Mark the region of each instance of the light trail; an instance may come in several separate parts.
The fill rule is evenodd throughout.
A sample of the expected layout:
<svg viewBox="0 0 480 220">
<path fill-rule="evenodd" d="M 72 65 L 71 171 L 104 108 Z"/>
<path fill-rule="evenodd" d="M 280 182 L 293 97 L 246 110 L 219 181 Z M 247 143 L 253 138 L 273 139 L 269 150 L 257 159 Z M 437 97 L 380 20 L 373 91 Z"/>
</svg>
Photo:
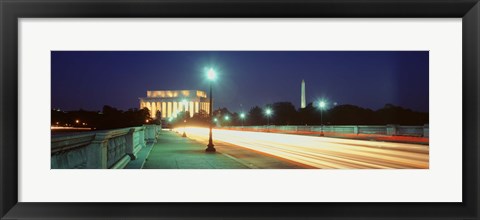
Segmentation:
<svg viewBox="0 0 480 220">
<path fill-rule="evenodd" d="M 285 134 L 213 129 L 214 142 L 223 142 L 233 146 L 242 147 L 272 155 L 318 168 L 343 169 L 429 169 L 429 146 L 424 145 L 358 140 Z M 208 128 L 187 127 L 185 130 L 188 137 L 204 143 L 208 143 Z M 179 128 L 178 131 L 183 132 L 184 128 Z"/>
</svg>

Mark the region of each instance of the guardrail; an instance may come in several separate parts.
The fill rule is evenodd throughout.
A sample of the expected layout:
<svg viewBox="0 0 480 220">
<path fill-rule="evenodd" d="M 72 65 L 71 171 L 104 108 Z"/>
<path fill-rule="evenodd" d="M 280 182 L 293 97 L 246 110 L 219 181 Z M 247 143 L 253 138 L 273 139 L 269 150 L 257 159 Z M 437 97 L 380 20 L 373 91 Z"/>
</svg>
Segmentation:
<svg viewBox="0 0 480 220">
<path fill-rule="evenodd" d="M 77 168 L 92 169 L 116 169 L 125 167 L 128 162 L 136 159 L 136 154 L 147 144 L 151 144 L 156 142 L 160 135 L 161 125 L 146 125 L 139 127 L 134 127 L 85 133 L 67 134 L 52 136 L 51 143 L 51 169 L 73 169 Z"/>
<path fill-rule="evenodd" d="M 282 126 L 268 125 L 260 126 L 234 126 L 222 127 L 228 129 L 238 129 L 258 131 L 280 131 L 296 133 L 319 133 L 323 131 L 324 133 L 339 134 L 364 134 L 377 135 L 400 136 L 404 136 L 429 137 L 429 125 L 427 124 L 420 126 L 405 126 L 390 124 L 388 125 L 338 125 L 310 126 Z"/>
</svg>

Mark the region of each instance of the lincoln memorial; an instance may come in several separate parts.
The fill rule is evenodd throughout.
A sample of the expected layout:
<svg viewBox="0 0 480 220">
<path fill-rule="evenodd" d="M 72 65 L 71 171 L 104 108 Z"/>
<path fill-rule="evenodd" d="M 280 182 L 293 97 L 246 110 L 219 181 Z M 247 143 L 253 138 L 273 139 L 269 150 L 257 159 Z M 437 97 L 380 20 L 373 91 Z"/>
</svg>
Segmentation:
<svg viewBox="0 0 480 220">
<path fill-rule="evenodd" d="M 201 111 L 210 112 L 209 105 L 209 100 L 207 97 L 206 92 L 198 90 L 163 90 L 159 91 L 147 91 L 147 97 L 140 97 L 140 108 L 142 109 L 146 107 L 150 110 L 150 116 L 155 119 L 157 110 L 161 112 L 161 117 L 166 118 L 174 116 L 178 113 L 184 111 L 188 111 L 191 118 L 195 113 L 199 113 Z"/>
</svg>

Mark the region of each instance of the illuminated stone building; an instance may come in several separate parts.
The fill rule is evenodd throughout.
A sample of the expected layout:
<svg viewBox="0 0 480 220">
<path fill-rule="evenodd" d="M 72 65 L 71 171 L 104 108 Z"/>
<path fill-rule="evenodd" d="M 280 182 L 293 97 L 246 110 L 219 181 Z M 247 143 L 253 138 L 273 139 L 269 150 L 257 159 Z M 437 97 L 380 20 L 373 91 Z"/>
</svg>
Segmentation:
<svg viewBox="0 0 480 220">
<path fill-rule="evenodd" d="M 206 92 L 198 90 L 163 90 L 159 91 L 147 91 L 147 97 L 143 97 L 139 98 L 140 102 L 140 108 L 142 109 L 146 107 L 150 110 L 150 115 L 155 119 L 157 110 L 161 112 L 161 117 L 163 118 L 174 117 L 177 113 L 185 111 L 189 112 L 191 118 L 195 113 L 199 113 L 201 111 L 210 112 L 209 105 L 209 100 L 207 97 Z"/>
</svg>

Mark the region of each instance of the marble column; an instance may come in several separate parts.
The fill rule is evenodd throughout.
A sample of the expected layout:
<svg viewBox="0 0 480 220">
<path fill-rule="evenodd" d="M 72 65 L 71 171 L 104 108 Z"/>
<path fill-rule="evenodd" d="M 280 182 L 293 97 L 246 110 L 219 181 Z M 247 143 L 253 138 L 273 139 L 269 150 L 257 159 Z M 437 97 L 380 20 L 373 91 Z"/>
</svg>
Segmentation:
<svg viewBox="0 0 480 220">
<path fill-rule="evenodd" d="M 156 116 L 156 108 L 157 110 L 155 102 L 152 102 L 151 106 L 152 108 L 151 109 L 151 113 L 150 114 L 151 118 L 155 118 Z"/>
<path fill-rule="evenodd" d="M 174 115 L 178 112 L 178 108 L 176 107 L 178 107 L 177 102 L 173 102 L 173 115 Z"/>
<path fill-rule="evenodd" d="M 190 113 L 190 117 L 193 117 L 194 111 L 194 103 L 193 102 L 189 102 L 189 108 L 190 112 L 188 113 Z"/>
<path fill-rule="evenodd" d="M 168 102 L 168 104 L 167 117 L 171 117 L 172 113 L 172 102 Z"/>
<path fill-rule="evenodd" d="M 195 102 L 195 113 L 199 113 L 199 102 Z"/>
<path fill-rule="evenodd" d="M 166 103 L 164 102 L 161 103 L 162 107 L 162 117 L 165 118 L 167 117 L 167 114 Z"/>
<path fill-rule="evenodd" d="M 145 106 L 146 105 L 145 107 L 149 110 L 149 113 L 151 111 L 151 107 L 149 102 L 146 102 Z"/>
</svg>

